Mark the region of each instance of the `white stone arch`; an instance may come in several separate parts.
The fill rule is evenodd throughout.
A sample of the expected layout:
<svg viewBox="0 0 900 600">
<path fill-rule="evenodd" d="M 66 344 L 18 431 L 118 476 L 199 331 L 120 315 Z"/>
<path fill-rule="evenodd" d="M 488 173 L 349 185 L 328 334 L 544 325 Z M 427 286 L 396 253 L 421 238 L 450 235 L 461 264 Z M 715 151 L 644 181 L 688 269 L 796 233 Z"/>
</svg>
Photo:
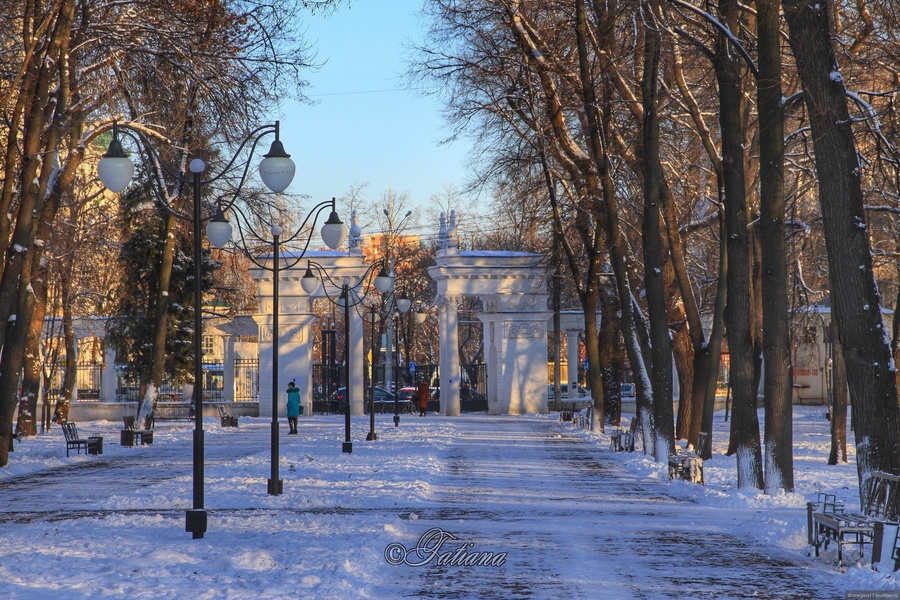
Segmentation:
<svg viewBox="0 0 900 600">
<path fill-rule="evenodd" d="M 300 390 L 305 415 L 312 415 L 312 402 L 313 326 L 319 317 L 312 311 L 312 302 L 327 295 L 334 299 L 338 298 L 343 280 L 347 278 L 351 287 L 356 286 L 370 267 L 364 263 L 361 250 L 355 246 L 347 253 L 336 251 L 307 251 L 299 262 L 291 270 L 284 267 L 297 261 L 295 255 L 289 252 L 283 253 L 279 281 L 279 368 L 278 381 L 280 390 L 277 404 L 279 416 L 286 416 L 284 390 L 293 379 Z M 258 312 L 252 316 L 259 329 L 259 416 L 272 416 L 272 395 L 274 346 L 273 317 L 274 313 L 273 298 L 274 284 L 272 271 L 262 268 L 252 268 L 249 273 L 257 284 Z M 350 374 L 350 407 L 352 415 L 364 415 L 364 384 L 363 321 L 352 306 L 349 312 L 350 334 L 349 344 Z M 327 279 L 310 296 L 302 289 L 301 280 L 306 270 L 308 260 L 318 264 L 331 278 L 332 284 Z M 273 255 L 268 254 L 256 258 L 266 267 L 272 268 Z M 313 270 L 317 277 L 321 277 L 321 271 Z"/>
<path fill-rule="evenodd" d="M 440 235 L 442 247 L 436 254 L 436 265 L 427 271 L 437 285 L 436 303 L 439 311 L 441 413 L 448 415 L 458 415 L 460 411 L 457 308 L 463 296 L 479 296 L 485 309 L 477 316 L 484 324 L 484 338 L 490 414 L 547 413 L 547 324 L 550 313 L 547 309 L 546 281 L 549 272 L 543 255 L 523 252 L 488 251 L 460 251 L 457 244 L 455 214 L 451 211 L 449 227 L 442 213 Z"/>
</svg>

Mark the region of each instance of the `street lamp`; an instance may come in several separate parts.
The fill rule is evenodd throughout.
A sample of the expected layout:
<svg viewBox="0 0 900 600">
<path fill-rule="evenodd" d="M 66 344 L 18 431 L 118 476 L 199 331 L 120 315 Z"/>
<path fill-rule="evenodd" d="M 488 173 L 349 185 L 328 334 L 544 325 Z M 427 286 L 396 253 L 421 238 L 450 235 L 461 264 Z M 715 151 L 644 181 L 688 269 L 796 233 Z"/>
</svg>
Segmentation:
<svg viewBox="0 0 900 600">
<path fill-rule="evenodd" d="M 372 272 L 376 265 L 371 265 L 362 275 L 354 286 L 351 286 L 348 278 L 344 278 L 340 287 L 341 293 L 336 300 L 328 293 L 328 286 L 323 285 L 326 297 L 329 301 L 342 307 L 344 311 L 345 359 L 346 364 L 345 373 L 345 397 L 346 401 L 345 418 L 345 440 L 342 445 L 342 452 L 352 454 L 350 406 L 351 391 L 350 386 L 350 374 L 351 368 L 349 348 L 349 336 L 350 308 L 361 304 L 366 294 L 359 294 L 358 290 Z M 301 286 L 307 294 L 313 294 L 318 287 L 321 278 L 330 282 L 333 287 L 338 287 L 336 283 L 328 274 L 322 265 L 312 261 L 308 261 L 308 267 L 304 275 L 301 279 Z M 374 279 L 374 284 L 379 293 L 384 294 L 390 290 L 393 281 L 382 265 L 378 274 Z M 317 277 L 311 270 L 316 270 L 321 276 Z"/>
<path fill-rule="evenodd" d="M 370 309 L 371 320 L 370 369 L 370 385 L 369 402 L 370 424 L 370 430 L 366 439 L 368 441 L 373 441 L 377 440 L 377 435 L 375 431 L 374 405 L 375 393 L 375 330 L 377 301 L 371 301 L 368 305 Z M 348 407 L 349 405 L 349 394 L 348 397 Z"/>
<path fill-rule="evenodd" d="M 294 163 L 286 153 L 279 139 L 279 121 L 253 130 L 240 144 L 234 156 L 219 174 L 204 180 L 201 176 L 206 169 L 205 161 L 195 157 L 189 164 L 189 177 L 167 166 L 146 136 L 139 129 L 113 122 L 113 138 L 106 153 L 97 164 L 98 178 L 112 192 L 119 193 L 127 187 L 134 173 L 134 165 L 119 140 L 119 132 L 131 138 L 146 155 L 146 159 L 163 170 L 179 186 L 191 185 L 193 192 L 193 215 L 182 214 L 169 204 L 162 189 L 162 182 L 154 178 L 157 195 L 166 210 L 175 216 L 193 224 L 194 298 L 194 375 L 193 398 L 195 425 L 193 436 L 193 507 L 186 512 L 185 527 L 194 539 L 203 538 L 207 528 L 207 515 L 204 505 L 204 449 L 202 383 L 202 224 L 204 220 L 201 187 L 215 182 L 231 171 L 247 146 L 252 156 L 261 138 L 274 132 L 275 139 L 259 166 L 259 174 L 264 184 L 274 192 L 282 192 L 290 183 L 294 174 Z M 211 224 L 207 228 L 207 234 L 212 244 L 218 247 L 224 246 L 221 224 Z M 246 181 L 249 168 L 249 160 L 244 167 L 234 193 L 235 199 Z"/>
<path fill-rule="evenodd" d="M 336 350 L 336 335 L 335 324 L 333 320 L 326 318 L 321 331 L 321 348 L 320 352 L 321 356 L 320 363 L 326 365 L 322 371 L 322 390 L 321 399 L 325 400 L 329 399 L 331 395 L 332 387 L 337 387 L 337 382 L 334 373 Z"/>
<path fill-rule="evenodd" d="M 375 342 L 375 325 L 376 319 L 375 312 L 378 304 L 373 301 L 370 305 L 371 312 L 372 338 L 372 357 L 371 366 L 372 375 L 371 377 L 372 383 L 370 391 L 370 431 L 366 441 L 378 440 L 375 431 L 374 404 L 375 391 L 374 380 L 374 362 L 375 354 L 374 350 Z M 397 297 L 391 292 L 387 300 L 386 312 L 390 315 L 395 307 L 400 311 L 404 313 L 408 311 L 411 305 L 411 300 L 403 296 Z M 399 423 L 399 384 L 395 394 L 394 409 L 395 407 L 394 420 L 395 428 Z M 388 273 L 383 273 L 385 277 Z M 394 278 L 390 278 L 392 282 Z"/>
<path fill-rule="evenodd" d="M 260 260 L 248 246 L 248 236 L 251 242 L 262 243 L 267 241 L 255 233 L 249 219 L 236 206 L 232 205 L 238 225 L 239 239 L 239 247 L 246 257 L 257 267 L 273 273 L 273 318 L 272 341 L 273 345 L 272 376 L 271 457 L 271 475 L 267 483 L 267 494 L 272 495 L 280 495 L 283 491 L 283 481 L 279 476 L 279 435 L 278 412 L 279 382 L 279 296 L 280 272 L 282 268 L 290 270 L 302 260 L 311 242 L 313 236 L 312 232 L 321 213 L 327 208 L 331 209 L 329 218 L 321 228 L 321 238 L 332 251 L 340 247 L 346 237 L 347 230 L 336 214 L 336 201 L 333 197 L 330 201 L 324 201 L 313 207 L 295 233 L 286 239 L 281 239 L 285 229 L 279 225 L 271 225 L 270 232 L 272 237 L 273 253 L 272 267 L 268 266 L 265 261 Z M 226 242 L 231 238 L 231 227 L 220 207 L 210 224 L 221 228 L 222 239 Z M 282 257 L 281 248 L 289 245 L 308 232 L 306 240 L 299 252 L 294 254 L 281 266 Z"/>
<path fill-rule="evenodd" d="M 412 210 L 407 211 L 399 223 L 395 223 L 395 217 L 392 196 L 390 206 L 382 211 L 387 219 L 387 235 L 385 239 L 386 245 L 384 254 L 391 276 L 394 276 L 394 247 L 396 243 L 397 232 L 402 230 L 407 222 L 413 214 Z M 385 379 L 389 387 L 397 379 L 394 371 L 393 346 L 393 324 L 392 313 L 387 313 L 387 327 L 385 361 Z M 395 386 L 397 390 L 400 386 Z"/>
<path fill-rule="evenodd" d="M 388 307 L 389 314 L 395 306 L 399 312 L 405 314 L 410 310 L 412 302 L 404 293 L 399 296 L 392 296 L 392 302 L 393 306 Z M 393 419 L 395 427 L 398 427 L 400 422 L 398 396 L 395 396 L 395 410 Z M 399 352 L 399 328 L 397 328 L 397 342 L 396 347 Z M 395 375 L 395 377 L 399 378 L 399 366 Z M 399 394 L 400 387 L 398 382 L 397 389 L 397 394 Z"/>
</svg>

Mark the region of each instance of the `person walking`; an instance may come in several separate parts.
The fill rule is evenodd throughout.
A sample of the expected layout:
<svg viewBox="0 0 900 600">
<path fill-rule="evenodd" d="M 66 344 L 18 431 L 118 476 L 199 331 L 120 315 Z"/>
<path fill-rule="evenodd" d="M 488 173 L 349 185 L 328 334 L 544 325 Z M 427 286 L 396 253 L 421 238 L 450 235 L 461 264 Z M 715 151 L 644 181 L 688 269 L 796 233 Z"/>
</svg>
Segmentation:
<svg viewBox="0 0 900 600">
<path fill-rule="evenodd" d="M 294 381 L 292 381 L 288 384 L 287 393 L 287 402 L 286 406 L 289 425 L 290 429 L 289 434 L 298 434 L 298 419 L 300 412 L 300 397 L 299 388 L 297 388 Z"/>
<path fill-rule="evenodd" d="M 423 380 L 420 381 L 417 392 L 419 412 L 419 416 L 423 417 L 426 416 L 429 398 L 429 387 L 427 381 Z"/>
</svg>

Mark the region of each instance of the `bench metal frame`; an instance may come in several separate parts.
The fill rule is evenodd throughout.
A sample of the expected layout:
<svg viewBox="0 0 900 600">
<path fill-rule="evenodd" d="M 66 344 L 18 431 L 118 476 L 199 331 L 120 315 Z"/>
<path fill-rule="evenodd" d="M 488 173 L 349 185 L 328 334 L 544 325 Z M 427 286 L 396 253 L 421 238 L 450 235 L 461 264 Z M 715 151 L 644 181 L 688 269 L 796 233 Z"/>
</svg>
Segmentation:
<svg viewBox="0 0 900 600">
<path fill-rule="evenodd" d="M 866 483 L 865 505 L 860 513 L 845 512 L 843 501 L 838 501 L 835 494 L 819 493 L 816 502 L 807 502 L 808 524 L 808 541 L 815 549 L 815 556 L 819 557 L 822 546 L 826 551 L 831 542 L 836 543 L 838 548 L 838 568 L 843 571 L 843 548 L 847 545 L 859 545 L 860 553 L 864 554 L 866 544 L 880 550 L 883 527 L 875 527 L 878 522 L 897 522 L 900 510 L 900 478 L 887 473 L 873 472 Z"/>
<path fill-rule="evenodd" d="M 70 449 L 76 449 L 77 454 L 81 453 L 82 447 L 86 454 L 98 455 L 103 453 L 103 438 L 100 436 L 92 436 L 85 438 L 80 437 L 77 430 L 76 423 L 72 422 L 68 422 L 61 425 L 65 437 L 67 457 L 70 456 Z"/>
<path fill-rule="evenodd" d="M 217 407 L 220 418 L 221 427 L 238 427 L 239 425 L 238 416 L 226 413 L 224 407 L 219 404 Z M 302 412 L 302 405 L 301 407 L 301 414 Z"/>
<path fill-rule="evenodd" d="M 153 444 L 153 429 L 136 429 L 135 417 L 123 416 L 124 428 L 120 433 L 120 445 L 132 447 L 136 444 L 145 445 Z"/>
</svg>

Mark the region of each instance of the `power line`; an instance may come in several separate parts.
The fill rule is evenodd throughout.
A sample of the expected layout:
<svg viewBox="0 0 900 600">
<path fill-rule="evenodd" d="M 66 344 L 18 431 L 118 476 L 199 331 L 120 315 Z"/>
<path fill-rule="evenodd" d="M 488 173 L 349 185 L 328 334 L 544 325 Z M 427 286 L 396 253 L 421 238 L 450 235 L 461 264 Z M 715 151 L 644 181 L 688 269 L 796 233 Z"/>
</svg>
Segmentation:
<svg viewBox="0 0 900 600">
<path fill-rule="evenodd" d="M 407 91 L 402 88 L 393 88 L 391 89 L 373 90 L 359 91 L 339 92 L 316 94 L 306 94 L 307 97 L 324 97 L 333 96 L 358 95 L 384 93 L 403 91 Z"/>
</svg>

